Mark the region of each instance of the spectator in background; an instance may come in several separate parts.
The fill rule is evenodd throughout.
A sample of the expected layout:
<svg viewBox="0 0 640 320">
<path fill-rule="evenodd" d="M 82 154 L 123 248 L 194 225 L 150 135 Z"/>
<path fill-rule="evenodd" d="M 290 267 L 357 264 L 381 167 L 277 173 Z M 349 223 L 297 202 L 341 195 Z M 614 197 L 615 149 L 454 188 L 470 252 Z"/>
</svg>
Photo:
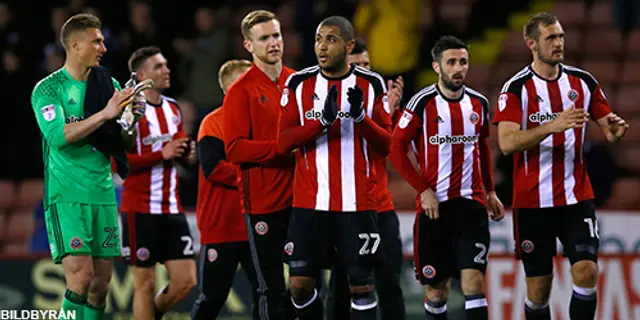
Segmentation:
<svg viewBox="0 0 640 320">
<path fill-rule="evenodd" d="M 363 0 L 357 8 L 353 21 L 354 26 L 359 36 L 363 36 L 368 44 L 371 60 L 371 66 L 373 70 L 379 73 L 387 80 L 395 80 L 398 76 L 402 76 L 405 82 L 405 92 L 401 105 L 405 105 L 408 99 L 415 93 L 417 68 L 419 61 L 420 36 L 419 29 L 419 17 L 421 6 L 421 0 L 397 0 L 393 1 L 383 0 Z"/>
<path fill-rule="evenodd" d="M 64 49 L 60 40 L 60 32 L 64 23 L 71 16 L 67 8 L 60 6 L 61 7 L 56 7 L 51 11 L 50 18 L 51 19 L 50 24 L 51 29 L 49 37 L 45 40 L 45 44 L 42 53 L 44 57 L 47 51 L 55 50 L 64 52 Z"/>
<path fill-rule="evenodd" d="M 16 22 L 13 17 L 12 12 L 8 4 L 4 2 L 0 2 L 0 51 L 4 51 L 7 46 L 16 45 L 21 42 L 21 36 L 20 31 Z"/>
<path fill-rule="evenodd" d="M 122 37 L 121 41 L 127 50 L 125 51 L 132 51 L 136 48 L 148 46 L 158 45 L 158 38 L 155 25 L 153 19 L 151 6 L 147 3 L 142 1 L 132 1 L 130 6 L 129 17 L 130 26 L 127 31 L 122 33 Z"/>
<path fill-rule="evenodd" d="M 617 25 L 622 31 L 626 33 L 635 28 L 640 28 L 640 0 L 614 0 L 614 8 L 615 20 Z"/>
<path fill-rule="evenodd" d="M 201 7 L 196 10 L 195 17 L 195 24 L 198 34 L 195 40 L 188 40 L 181 38 L 176 39 L 173 43 L 175 51 L 181 55 L 179 69 L 183 72 L 187 72 L 181 76 L 187 79 L 187 84 L 184 97 L 195 104 L 199 119 L 201 119 L 215 107 L 222 103 L 223 95 L 219 87 L 210 85 L 217 82 L 217 71 L 228 57 L 231 44 L 230 37 L 226 28 L 217 25 L 213 9 L 206 7 Z"/>
</svg>

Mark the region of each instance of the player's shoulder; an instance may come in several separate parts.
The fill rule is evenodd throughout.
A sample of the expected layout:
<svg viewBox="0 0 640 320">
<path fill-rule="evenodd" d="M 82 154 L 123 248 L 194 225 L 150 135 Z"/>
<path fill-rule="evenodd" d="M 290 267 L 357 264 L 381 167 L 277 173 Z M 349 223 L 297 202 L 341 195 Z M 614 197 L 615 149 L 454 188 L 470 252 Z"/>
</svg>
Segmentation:
<svg viewBox="0 0 640 320">
<path fill-rule="evenodd" d="M 170 104 L 174 105 L 175 107 L 179 109 L 180 107 L 176 99 L 165 95 L 161 95 L 161 98 L 166 101 Z"/>
<path fill-rule="evenodd" d="M 413 96 L 406 105 L 406 109 L 407 109 L 415 113 L 420 113 L 419 111 L 425 108 L 429 101 L 435 98 L 438 94 L 438 92 L 436 84 L 432 84 L 420 90 L 415 94 Z"/>
<path fill-rule="evenodd" d="M 286 66 L 283 66 L 283 68 L 282 73 L 287 77 L 288 77 L 292 74 L 296 72 L 297 71 L 293 69 Z"/>
<path fill-rule="evenodd" d="M 372 71 L 356 65 L 354 65 L 354 74 L 357 76 L 367 80 L 373 87 L 376 95 L 383 92 L 387 91 L 384 80 L 382 76 L 376 72 Z"/>
<path fill-rule="evenodd" d="M 598 83 L 595 77 L 589 72 L 585 70 L 571 65 L 561 64 L 562 71 L 568 75 L 574 76 L 584 81 L 588 85 L 591 90 L 594 90 Z"/>
<path fill-rule="evenodd" d="M 534 74 L 529 65 L 528 65 L 523 68 L 517 72 L 505 82 L 501 90 L 501 93 L 505 93 L 509 92 L 515 94 L 519 96 L 526 82 L 532 78 Z"/>
<path fill-rule="evenodd" d="M 201 123 L 199 132 L 199 136 L 212 136 L 222 138 L 222 123 L 223 109 L 225 109 L 221 106 L 216 109 L 205 116 Z"/>
<path fill-rule="evenodd" d="M 465 86 L 465 92 L 471 99 L 475 99 L 480 101 L 482 104 L 487 105 L 489 104 L 489 100 L 485 95 L 480 92 L 479 91 L 467 86 Z"/>
<path fill-rule="evenodd" d="M 37 82 L 32 92 L 32 97 L 38 96 L 42 96 L 53 97 L 57 95 L 61 87 L 65 81 L 66 77 L 61 69 L 53 72 Z"/>
<path fill-rule="evenodd" d="M 301 70 L 293 73 L 289 75 L 285 83 L 285 86 L 294 91 L 302 82 L 315 76 L 320 72 L 320 65 L 316 65 Z"/>
</svg>

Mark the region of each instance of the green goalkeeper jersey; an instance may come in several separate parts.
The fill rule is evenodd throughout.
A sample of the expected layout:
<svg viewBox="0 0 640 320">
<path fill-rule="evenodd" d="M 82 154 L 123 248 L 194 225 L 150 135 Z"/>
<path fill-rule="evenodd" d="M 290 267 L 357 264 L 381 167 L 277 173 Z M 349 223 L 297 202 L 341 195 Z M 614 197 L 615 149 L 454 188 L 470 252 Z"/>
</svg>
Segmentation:
<svg viewBox="0 0 640 320">
<path fill-rule="evenodd" d="M 84 102 L 86 90 L 86 83 L 73 79 L 65 69 L 61 68 L 37 83 L 32 93 L 31 102 L 42 136 L 43 158 L 45 171 L 44 180 L 44 201 L 45 207 L 53 203 L 66 202 L 93 204 L 116 204 L 115 192 L 111 172 L 111 163 L 110 159 L 90 145 L 86 139 L 71 144 L 67 143 L 64 134 L 64 125 L 84 120 Z M 116 80 L 112 79 L 114 87 L 120 90 L 120 85 Z"/>
</svg>

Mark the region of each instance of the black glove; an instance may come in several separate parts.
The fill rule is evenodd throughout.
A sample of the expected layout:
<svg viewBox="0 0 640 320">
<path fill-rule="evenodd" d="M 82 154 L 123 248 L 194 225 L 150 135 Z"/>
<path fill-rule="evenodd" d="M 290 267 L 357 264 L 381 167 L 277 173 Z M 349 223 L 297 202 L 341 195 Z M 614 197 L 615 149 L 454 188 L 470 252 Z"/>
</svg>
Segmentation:
<svg viewBox="0 0 640 320">
<path fill-rule="evenodd" d="M 322 114 L 320 121 L 323 126 L 328 127 L 332 125 L 335 121 L 337 117 L 338 110 L 337 99 L 337 92 L 336 85 L 333 85 L 330 89 L 327 95 L 324 106 Z"/>
<path fill-rule="evenodd" d="M 350 104 L 350 115 L 354 122 L 359 123 L 363 121 L 365 117 L 365 114 L 363 104 L 363 92 L 357 85 L 347 90 L 348 101 Z"/>
</svg>

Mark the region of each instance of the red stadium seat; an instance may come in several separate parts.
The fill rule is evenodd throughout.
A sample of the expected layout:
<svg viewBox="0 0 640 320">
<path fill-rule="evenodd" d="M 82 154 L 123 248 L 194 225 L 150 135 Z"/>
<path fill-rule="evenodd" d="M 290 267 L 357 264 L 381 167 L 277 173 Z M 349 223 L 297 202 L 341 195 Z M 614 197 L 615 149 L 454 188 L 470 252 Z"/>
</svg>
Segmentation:
<svg viewBox="0 0 640 320">
<path fill-rule="evenodd" d="M 0 180 L 0 215 L 4 211 L 9 209 L 12 205 L 15 194 L 15 189 L 14 182 L 9 180 Z"/>
<path fill-rule="evenodd" d="M 525 60 L 523 61 L 506 61 L 500 62 L 493 67 L 490 82 L 490 86 L 499 90 L 500 90 L 504 83 L 512 77 L 518 72 L 527 66 L 530 62 Z"/>
<path fill-rule="evenodd" d="M 558 18 L 565 27 L 577 27 L 582 26 L 585 22 L 586 13 L 586 9 L 583 1 L 575 1 L 565 2 L 559 1 L 554 4 L 551 12 L 558 17 Z"/>
<path fill-rule="evenodd" d="M 616 94 L 615 99 L 609 98 L 609 100 L 612 105 L 612 109 L 623 117 L 627 118 L 640 115 L 640 106 L 638 103 L 640 100 L 640 90 L 638 90 L 637 86 L 628 85 L 620 88 Z"/>
<path fill-rule="evenodd" d="M 622 72 L 622 80 L 621 78 L 622 83 L 627 84 L 640 85 L 640 59 L 636 60 L 627 60 L 624 64 Z"/>
<path fill-rule="evenodd" d="M 513 31 L 508 34 L 503 43 L 502 47 L 502 51 L 501 58 L 508 60 L 519 60 L 526 59 L 530 57 L 530 51 L 525 42 L 524 41 L 522 33 L 517 31 Z"/>
<path fill-rule="evenodd" d="M 422 5 L 420 14 L 420 18 L 419 22 L 420 28 L 421 31 L 426 32 L 433 23 L 433 9 L 430 4 L 426 0 Z"/>
<path fill-rule="evenodd" d="M 626 53 L 628 57 L 634 57 L 632 56 L 639 57 L 640 55 L 640 29 L 635 29 L 629 34 L 626 45 Z"/>
<path fill-rule="evenodd" d="M 584 47 L 584 52 L 587 57 L 593 57 L 597 56 L 605 58 L 616 58 L 612 56 L 620 55 L 623 51 L 623 38 L 621 32 L 615 29 L 592 29 L 587 32 Z"/>
<path fill-rule="evenodd" d="M 581 58 L 584 54 L 583 47 L 584 33 L 580 29 L 574 28 L 570 29 L 568 27 L 565 31 L 565 59 L 572 59 Z"/>
<path fill-rule="evenodd" d="M 600 2 L 595 2 L 591 7 L 588 13 L 588 22 L 590 26 L 594 28 L 601 27 L 609 27 L 613 26 L 613 6 L 612 1 L 604 1 Z"/>
<path fill-rule="evenodd" d="M 27 211 L 14 211 L 9 217 L 5 231 L 4 238 L 12 242 L 22 242 L 28 240 L 33 234 L 34 224 L 33 217 L 33 213 L 31 209 Z"/>
<path fill-rule="evenodd" d="M 601 60 L 589 59 L 582 62 L 582 68 L 594 75 L 599 82 L 603 86 L 609 86 L 613 84 L 618 82 L 620 73 L 619 72 L 619 68 L 620 64 L 614 60 Z"/>
<path fill-rule="evenodd" d="M 636 178 L 621 178 L 616 180 L 614 184 L 612 194 L 607 200 L 604 206 L 605 208 L 615 210 L 630 210 L 640 208 L 640 198 L 637 193 L 640 188 L 640 179 Z"/>
<path fill-rule="evenodd" d="M 14 208 L 16 209 L 32 211 L 35 206 L 42 200 L 43 196 L 44 185 L 42 180 L 24 180 L 18 185 L 17 194 L 16 200 L 14 204 Z"/>
</svg>

